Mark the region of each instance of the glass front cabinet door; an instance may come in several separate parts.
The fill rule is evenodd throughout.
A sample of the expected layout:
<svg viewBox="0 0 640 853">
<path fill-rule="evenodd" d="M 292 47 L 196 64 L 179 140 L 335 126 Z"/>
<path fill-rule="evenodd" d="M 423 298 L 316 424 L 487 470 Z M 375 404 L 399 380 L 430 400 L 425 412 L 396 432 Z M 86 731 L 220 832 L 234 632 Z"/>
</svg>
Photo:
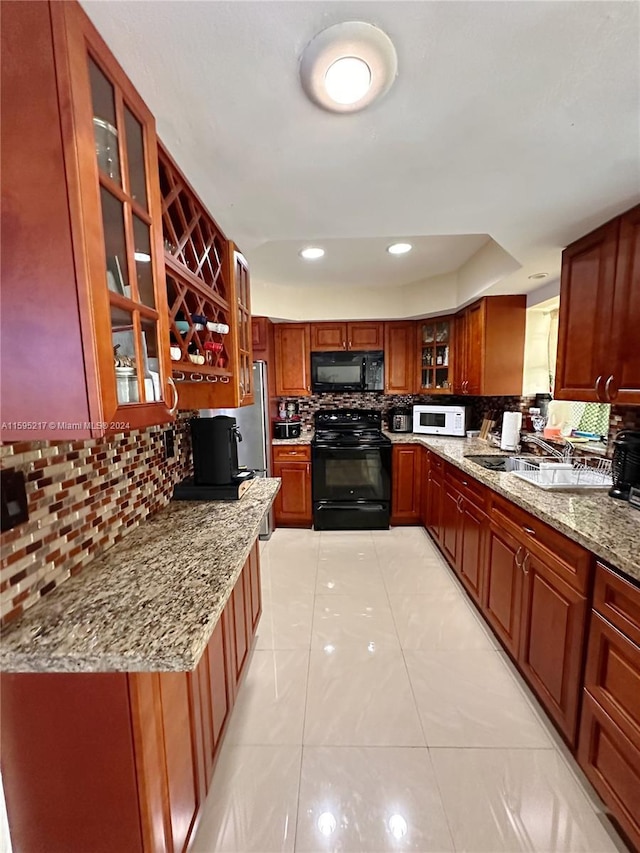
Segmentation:
<svg viewBox="0 0 640 853">
<path fill-rule="evenodd" d="M 155 120 L 77 3 L 53 3 L 52 8 L 56 49 L 62 60 L 59 88 L 70 93 L 67 104 L 61 96 L 62 126 L 73 146 L 67 148 L 66 166 L 70 190 L 70 207 L 75 247 L 81 322 L 87 360 L 94 359 L 95 387 L 87 386 L 96 416 L 92 432 L 98 434 L 148 426 L 171 420 L 177 399 L 169 371 L 169 340 Z"/>
<path fill-rule="evenodd" d="M 418 322 L 418 329 L 419 387 L 421 392 L 431 394 L 453 394 L 452 352 L 452 331 L 453 325 L 451 317 L 441 317 Z"/>
</svg>

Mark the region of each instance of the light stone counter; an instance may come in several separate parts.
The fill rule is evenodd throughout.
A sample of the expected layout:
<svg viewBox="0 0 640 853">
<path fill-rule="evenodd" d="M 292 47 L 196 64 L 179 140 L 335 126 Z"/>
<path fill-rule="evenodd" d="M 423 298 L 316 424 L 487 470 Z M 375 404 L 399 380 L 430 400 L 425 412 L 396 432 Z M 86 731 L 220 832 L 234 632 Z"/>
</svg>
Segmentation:
<svg viewBox="0 0 640 853">
<path fill-rule="evenodd" d="M 626 502 L 610 498 L 605 489 L 594 492 L 550 492 L 527 483 L 509 473 L 489 471 L 464 457 L 471 455 L 509 455 L 477 439 L 433 437 L 406 433 L 386 433 L 393 443 L 417 443 L 423 445 L 469 475 L 505 497 L 591 551 L 632 579 L 640 582 L 640 512 Z"/>
<path fill-rule="evenodd" d="M 4 671 L 61 672 L 122 671 L 186 671 L 195 669 L 237 580 L 280 485 L 280 479 L 255 479 L 239 501 L 221 502 L 173 502 L 49 595 L 4 631 L 0 645 L 0 668 Z"/>
<path fill-rule="evenodd" d="M 312 441 L 314 433 L 313 431 L 307 432 L 303 431 L 299 438 L 283 439 L 272 439 L 272 445 L 276 446 L 281 445 L 310 445 Z"/>
</svg>

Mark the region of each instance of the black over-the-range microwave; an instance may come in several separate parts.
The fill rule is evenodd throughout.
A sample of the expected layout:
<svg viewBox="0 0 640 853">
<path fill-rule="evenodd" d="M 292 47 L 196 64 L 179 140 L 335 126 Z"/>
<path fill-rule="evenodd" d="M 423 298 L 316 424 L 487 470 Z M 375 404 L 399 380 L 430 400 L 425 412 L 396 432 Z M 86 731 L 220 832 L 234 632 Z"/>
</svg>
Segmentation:
<svg viewBox="0 0 640 853">
<path fill-rule="evenodd" d="M 336 351 L 334 352 L 311 352 L 311 376 L 313 392 L 384 391 L 384 356 L 383 351 Z"/>
</svg>

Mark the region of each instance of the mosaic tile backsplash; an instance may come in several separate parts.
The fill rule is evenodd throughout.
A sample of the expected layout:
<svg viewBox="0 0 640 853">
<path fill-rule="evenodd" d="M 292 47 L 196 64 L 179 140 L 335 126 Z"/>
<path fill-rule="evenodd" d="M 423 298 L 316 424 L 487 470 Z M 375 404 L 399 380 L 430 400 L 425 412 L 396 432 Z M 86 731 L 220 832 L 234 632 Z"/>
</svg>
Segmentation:
<svg viewBox="0 0 640 853">
<path fill-rule="evenodd" d="M 0 616 L 2 625 L 13 620 L 70 576 L 77 574 L 87 564 L 168 503 L 175 483 L 192 473 L 191 452 L 188 418 L 197 413 L 183 412 L 173 426 L 160 426 L 99 439 L 59 442 L 47 441 L 8 444 L 0 447 L 1 467 L 20 469 L 25 475 L 29 514 L 29 521 L 1 535 L 0 568 Z M 168 428 L 173 430 L 175 455 L 166 460 L 163 437 Z"/>
<path fill-rule="evenodd" d="M 285 403 L 292 402 L 297 404 L 304 431 L 313 429 L 315 413 L 320 409 L 335 408 L 358 408 L 380 410 L 383 416 L 384 426 L 388 424 L 388 413 L 392 407 L 417 403 L 432 403 L 454 405 L 465 405 L 471 408 L 470 430 L 480 428 L 483 418 L 492 410 L 495 414 L 497 422 L 501 423 L 503 411 L 524 411 L 534 405 L 535 397 L 471 397 L 412 395 L 387 395 L 371 393 L 316 394 L 300 398 L 281 398 Z"/>
</svg>

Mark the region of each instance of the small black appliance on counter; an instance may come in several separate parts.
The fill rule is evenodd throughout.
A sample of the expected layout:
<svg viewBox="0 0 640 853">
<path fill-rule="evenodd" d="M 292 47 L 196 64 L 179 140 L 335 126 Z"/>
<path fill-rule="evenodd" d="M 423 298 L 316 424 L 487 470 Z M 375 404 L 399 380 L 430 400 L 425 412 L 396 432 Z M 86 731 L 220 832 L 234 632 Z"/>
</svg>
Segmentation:
<svg viewBox="0 0 640 853">
<path fill-rule="evenodd" d="M 612 497 L 628 501 L 632 487 L 640 487 L 640 431 L 628 430 L 621 430 L 616 436 L 613 443 L 614 447 L 612 462 L 612 468 L 613 486 L 609 493 Z"/>
<path fill-rule="evenodd" d="M 413 429 L 413 411 L 410 405 L 393 407 L 389 410 L 388 417 L 388 423 L 389 431 L 396 433 L 410 433 Z"/>
<path fill-rule="evenodd" d="M 301 421 L 284 419 L 285 420 L 276 420 L 273 422 L 274 434 L 274 438 L 279 439 L 286 439 L 299 438 L 301 434 Z"/>
<path fill-rule="evenodd" d="M 186 479 L 175 486 L 173 498 L 177 500 L 234 500 L 239 498 L 246 489 L 254 475 L 253 471 L 239 470 L 237 443 L 242 440 L 235 418 L 222 415 L 211 417 L 194 418 L 190 420 L 193 456 L 194 477 Z"/>
</svg>

